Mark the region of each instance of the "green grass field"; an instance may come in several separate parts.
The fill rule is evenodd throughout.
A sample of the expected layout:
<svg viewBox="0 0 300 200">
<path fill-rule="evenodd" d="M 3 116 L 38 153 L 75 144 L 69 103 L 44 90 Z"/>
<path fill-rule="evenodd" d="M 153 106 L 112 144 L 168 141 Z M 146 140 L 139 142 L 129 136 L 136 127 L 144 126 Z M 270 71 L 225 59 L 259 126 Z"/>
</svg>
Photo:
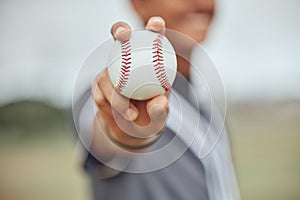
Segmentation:
<svg viewBox="0 0 300 200">
<path fill-rule="evenodd" d="M 228 126 L 231 134 L 232 144 L 232 149 L 235 163 L 239 180 L 242 196 L 244 200 L 264 200 L 268 199 L 277 200 L 300 200 L 300 107 L 300 103 L 291 102 L 290 103 L 270 104 L 242 105 L 236 105 L 231 108 L 228 117 Z"/>
<path fill-rule="evenodd" d="M 56 199 L 75 200 L 90 199 L 89 182 L 81 167 L 80 155 L 76 149 L 76 141 L 73 131 L 68 125 L 68 120 L 63 111 L 40 104 L 24 102 L 0 108 L 0 200 L 52 200 Z M 268 199 L 277 200 L 295 200 L 300 198 L 300 104 L 293 102 L 288 103 L 235 105 L 229 107 L 227 124 L 230 134 L 233 154 L 239 181 L 242 196 L 243 200 L 264 200 Z"/>
</svg>

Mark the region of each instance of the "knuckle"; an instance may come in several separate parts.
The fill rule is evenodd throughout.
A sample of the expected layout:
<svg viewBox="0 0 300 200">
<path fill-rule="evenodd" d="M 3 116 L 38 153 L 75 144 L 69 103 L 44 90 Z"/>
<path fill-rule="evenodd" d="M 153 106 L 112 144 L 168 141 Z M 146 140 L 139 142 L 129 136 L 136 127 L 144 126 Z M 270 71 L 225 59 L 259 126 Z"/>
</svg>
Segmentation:
<svg viewBox="0 0 300 200">
<path fill-rule="evenodd" d="M 99 89 L 93 89 L 92 96 L 93 94 L 93 98 L 98 107 L 102 107 L 107 105 L 106 99 L 105 99 L 103 95 Z"/>
<path fill-rule="evenodd" d="M 98 107 L 102 108 L 106 106 L 107 104 L 106 100 L 103 98 L 97 98 L 99 99 L 95 99 L 96 103 L 98 106 Z"/>
<path fill-rule="evenodd" d="M 123 98 L 118 95 L 118 96 L 115 97 L 111 99 L 111 106 L 118 111 L 121 112 L 125 111 L 129 106 L 129 100 L 127 101 Z"/>
</svg>

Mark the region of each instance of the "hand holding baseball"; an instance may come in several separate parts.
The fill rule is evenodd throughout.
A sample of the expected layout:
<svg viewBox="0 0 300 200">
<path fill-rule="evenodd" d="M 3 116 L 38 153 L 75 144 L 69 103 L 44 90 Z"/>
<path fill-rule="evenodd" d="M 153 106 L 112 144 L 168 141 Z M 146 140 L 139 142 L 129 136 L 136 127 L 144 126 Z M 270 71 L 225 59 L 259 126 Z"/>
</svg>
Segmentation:
<svg viewBox="0 0 300 200">
<path fill-rule="evenodd" d="M 123 146 L 137 148 L 150 144 L 154 138 L 158 136 L 165 126 L 168 110 L 168 92 L 164 94 L 161 94 L 150 99 L 139 101 L 126 98 L 115 90 L 115 88 L 110 79 L 107 69 L 105 71 L 98 75 L 92 86 L 92 91 L 93 97 L 98 107 L 96 118 L 96 120 L 101 127 L 101 132 L 105 131 L 104 134 L 109 136 L 116 143 L 122 144 Z M 125 22 L 118 22 L 112 26 L 111 32 L 114 38 L 122 42 L 129 40 L 131 35 L 131 29 Z M 146 26 L 146 30 L 148 30 L 162 34 L 164 34 L 165 24 L 163 19 L 159 17 L 151 17 Z M 94 141 L 98 143 L 102 141 Z"/>
</svg>

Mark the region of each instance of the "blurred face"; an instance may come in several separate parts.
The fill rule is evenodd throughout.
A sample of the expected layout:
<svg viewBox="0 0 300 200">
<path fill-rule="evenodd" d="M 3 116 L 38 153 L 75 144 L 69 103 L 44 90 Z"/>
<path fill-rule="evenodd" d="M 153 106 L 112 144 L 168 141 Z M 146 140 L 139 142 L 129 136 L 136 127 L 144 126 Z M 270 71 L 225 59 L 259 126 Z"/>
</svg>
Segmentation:
<svg viewBox="0 0 300 200">
<path fill-rule="evenodd" d="M 205 38 L 208 28 L 213 16 L 215 4 L 214 0 L 132 0 L 133 5 L 138 13 L 141 17 L 145 24 L 149 18 L 153 16 L 161 16 L 166 22 L 166 28 L 174 30 L 180 32 L 190 37 L 197 42 L 202 42 Z"/>
</svg>

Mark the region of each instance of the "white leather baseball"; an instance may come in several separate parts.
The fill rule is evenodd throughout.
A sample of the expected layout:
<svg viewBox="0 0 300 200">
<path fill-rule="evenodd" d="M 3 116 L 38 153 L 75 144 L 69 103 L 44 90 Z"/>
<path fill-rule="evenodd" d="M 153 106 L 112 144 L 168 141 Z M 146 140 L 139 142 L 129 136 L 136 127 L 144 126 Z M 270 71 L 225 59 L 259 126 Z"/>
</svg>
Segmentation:
<svg viewBox="0 0 300 200">
<path fill-rule="evenodd" d="M 130 40 L 125 42 L 115 41 L 111 49 L 107 66 L 110 79 L 112 83 L 118 90 L 121 94 L 129 98 L 139 100 L 145 100 L 164 93 L 169 90 L 174 81 L 177 70 L 176 54 L 172 46 L 166 37 L 160 34 L 144 30 L 139 30 L 137 31 L 132 31 Z"/>
</svg>

